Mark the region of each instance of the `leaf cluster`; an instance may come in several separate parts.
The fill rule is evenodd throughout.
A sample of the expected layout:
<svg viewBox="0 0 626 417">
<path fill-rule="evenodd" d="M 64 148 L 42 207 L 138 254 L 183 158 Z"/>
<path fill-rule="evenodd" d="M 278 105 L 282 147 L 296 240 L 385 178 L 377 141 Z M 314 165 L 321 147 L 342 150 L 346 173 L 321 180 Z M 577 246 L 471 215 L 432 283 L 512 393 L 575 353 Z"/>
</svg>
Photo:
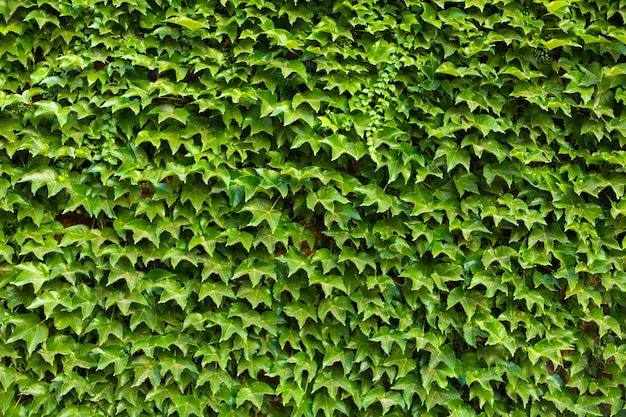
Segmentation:
<svg viewBox="0 0 626 417">
<path fill-rule="evenodd" d="M 626 64 L 626 1 L 434 1 L 172 0 L 19 0 L 0 3 L 0 416 L 329 416 L 617 415 L 624 410 L 626 350 L 625 188 Z"/>
</svg>

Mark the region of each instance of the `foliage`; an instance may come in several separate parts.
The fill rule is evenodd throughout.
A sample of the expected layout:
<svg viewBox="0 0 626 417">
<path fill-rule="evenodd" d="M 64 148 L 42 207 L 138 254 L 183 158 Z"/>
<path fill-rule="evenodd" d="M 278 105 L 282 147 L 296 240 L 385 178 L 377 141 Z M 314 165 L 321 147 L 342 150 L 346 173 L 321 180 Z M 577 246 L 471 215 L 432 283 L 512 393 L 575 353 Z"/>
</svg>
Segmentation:
<svg viewBox="0 0 626 417">
<path fill-rule="evenodd" d="M 625 394 L 626 246 L 626 151 L 626 1 L 470 0 L 335 1 L 261 0 L 0 0 L 0 222 L 0 414 L 7 416 L 322 416 L 623 415 Z"/>
</svg>

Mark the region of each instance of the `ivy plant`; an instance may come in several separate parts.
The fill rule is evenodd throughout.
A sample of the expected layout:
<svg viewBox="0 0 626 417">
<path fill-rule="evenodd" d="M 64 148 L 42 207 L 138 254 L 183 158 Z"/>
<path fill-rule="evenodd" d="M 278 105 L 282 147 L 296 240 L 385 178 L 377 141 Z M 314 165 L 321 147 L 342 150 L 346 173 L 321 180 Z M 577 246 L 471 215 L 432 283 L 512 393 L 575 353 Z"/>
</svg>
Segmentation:
<svg viewBox="0 0 626 417">
<path fill-rule="evenodd" d="M 626 0 L 559 1 L 543 0 L 375 0 L 326 2 L 306 0 L 0 0 L 0 397 L 0 416 L 274 416 L 623 416 L 626 379 L 626 206 L 623 200 L 626 183 Z"/>
</svg>

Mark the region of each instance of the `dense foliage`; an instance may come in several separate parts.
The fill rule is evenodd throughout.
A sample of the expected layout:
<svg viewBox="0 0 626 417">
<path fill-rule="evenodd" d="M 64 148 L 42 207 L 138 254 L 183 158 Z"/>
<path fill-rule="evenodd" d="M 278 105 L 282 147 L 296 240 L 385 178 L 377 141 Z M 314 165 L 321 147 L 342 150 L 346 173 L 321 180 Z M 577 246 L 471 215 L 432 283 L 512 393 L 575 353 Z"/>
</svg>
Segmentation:
<svg viewBox="0 0 626 417">
<path fill-rule="evenodd" d="M 432 0 L 305 1 L 301 0 L 0 0 L 0 353 L 0 414 L 4 416 L 418 416 L 624 415 L 626 347 L 625 199 L 626 173 L 626 1 Z"/>
</svg>

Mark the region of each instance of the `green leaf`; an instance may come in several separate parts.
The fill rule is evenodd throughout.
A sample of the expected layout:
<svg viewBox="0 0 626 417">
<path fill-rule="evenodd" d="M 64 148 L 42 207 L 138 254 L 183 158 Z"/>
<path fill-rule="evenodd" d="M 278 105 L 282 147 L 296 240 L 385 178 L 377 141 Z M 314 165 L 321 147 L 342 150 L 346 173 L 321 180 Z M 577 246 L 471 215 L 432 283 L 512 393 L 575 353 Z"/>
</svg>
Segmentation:
<svg viewBox="0 0 626 417">
<path fill-rule="evenodd" d="M 303 328 L 307 320 L 310 319 L 317 323 L 317 315 L 316 310 L 311 308 L 305 304 L 301 302 L 291 302 L 286 304 L 283 311 L 287 316 L 296 318 L 299 327 Z"/>
<path fill-rule="evenodd" d="M 546 5 L 546 9 L 550 14 L 554 14 L 559 17 L 563 17 L 563 9 L 567 9 L 570 4 L 570 1 L 562 1 L 558 0 L 560 1 L 552 1 Z"/>
<path fill-rule="evenodd" d="M 320 301 L 318 308 L 318 315 L 320 320 L 324 321 L 329 312 L 341 323 L 345 325 L 347 314 L 345 313 L 356 314 L 349 298 L 342 296 L 336 296 L 331 298 L 327 294 L 327 297 Z M 345 289 L 345 285 L 343 285 Z"/>
<path fill-rule="evenodd" d="M 517 349 L 515 340 L 510 336 L 508 334 L 506 329 L 502 323 L 496 319 L 490 316 L 485 316 L 483 317 L 477 316 L 476 322 L 480 328 L 488 333 L 489 337 L 486 343 L 489 345 L 503 345 L 509 351 L 511 355 L 514 355 Z"/>
<path fill-rule="evenodd" d="M 348 230 L 350 226 L 347 224 L 352 220 L 363 220 L 358 212 L 352 205 L 348 204 L 334 206 L 335 207 L 334 211 L 326 211 L 324 214 L 324 224 L 326 228 L 331 228 L 333 223 L 337 223 L 337 224 L 341 230 Z"/>
<path fill-rule="evenodd" d="M 172 401 L 174 405 L 174 409 L 180 417 L 188 417 L 192 415 L 199 417 L 203 417 L 205 414 L 204 409 L 205 407 L 201 399 L 193 395 L 178 395 L 178 394 L 171 397 Z"/>
<path fill-rule="evenodd" d="M 448 310 L 460 302 L 467 316 L 468 321 L 472 320 L 477 308 L 484 308 L 487 302 L 480 292 L 476 291 L 469 291 L 465 290 L 461 287 L 456 287 L 449 293 L 447 301 Z"/>
<path fill-rule="evenodd" d="M 322 273 L 316 271 L 308 277 L 310 285 L 320 285 L 326 297 L 330 297 L 333 291 L 333 289 L 337 289 L 347 294 L 348 294 L 348 290 L 342 277 L 337 275 Z"/>
<path fill-rule="evenodd" d="M 162 104 L 152 108 L 147 114 L 149 115 L 153 114 L 157 114 L 158 118 L 157 120 L 159 124 L 163 123 L 166 120 L 171 118 L 179 122 L 185 126 L 187 119 L 190 115 L 188 111 L 183 108 L 179 108 L 175 107 L 171 104 Z"/>
<path fill-rule="evenodd" d="M 18 183 L 27 182 L 31 182 L 31 191 L 34 195 L 37 190 L 45 185 L 48 190 L 48 197 L 51 197 L 57 194 L 62 190 L 69 187 L 70 183 L 67 177 L 63 178 L 56 173 L 53 169 L 46 167 L 41 167 L 20 177 Z"/>
<path fill-rule="evenodd" d="M 112 345 L 107 345 L 96 347 L 92 352 L 100 356 L 97 368 L 97 370 L 105 369 L 108 365 L 113 364 L 114 368 L 114 375 L 119 375 L 124 372 L 129 359 L 129 355 L 124 347 L 119 345 L 114 344 Z"/>
<path fill-rule="evenodd" d="M 393 354 L 383 361 L 383 366 L 396 366 L 397 372 L 395 378 L 396 381 L 406 376 L 413 372 L 416 368 L 416 362 L 412 359 L 409 358 L 404 355 L 397 354 Z"/>
<path fill-rule="evenodd" d="M 363 400 L 363 408 L 369 408 L 372 404 L 377 402 L 381 404 L 382 408 L 382 415 L 386 415 L 392 407 L 397 406 L 404 409 L 406 406 L 405 402 L 401 394 L 397 392 L 387 390 L 381 387 L 368 391 Z"/>
<path fill-rule="evenodd" d="M 107 100 L 101 105 L 102 108 L 106 108 L 111 107 L 111 110 L 114 112 L 127 108 L 132 110 L 135 115 L 139 114 L 141 110 L 141 103 L 139 99 L 130 99 L 126 97 L 114 97 Z M 140 139 L 139 135 L 137 139 L 140 144 Z"/>
<path fill-rule="evenodd" d="M 39 292 L 44 284 L 50 279 L 50 271 L 45 263 L 24 262 L 15 266 L 18 271 L 21 271 L 14 280 L 11 281 L 11 284 L 21 287 L 30 284 L 32 285 L 35 293 Z"/>
<path fill-rule="evenodd" d="M 260 410 L 263 405 L 264 399 L 264 395 L 273 395 L 274 391 L 269 385 L 263 382 L 259 381 L 255 381 L 247 385 L 240 388 L 236 398 L 236 405 L 239 407 L 247 401 L 251 402 L 256 408 Z"/>
<path fill-rule="evenodd" d="M 456 145 L 450 141 L 444 141 L 437 150 L 435 154 L 435 159 L 445 155 L 446 160 L 447 170 L 449 172 L 458 165 L 462 165 L 466 169 L 469 174 L 470 170 L 470 163 L 471 157 L 468 151 Z"/>
<path fill-rule="evenodd" d="M 101 345 L 108 339 L 109 335 L 113 335 L 122 342 L 124 339 L 124 327 L 121 322 L 116 319 L 112 319 L 104 316 L 95 316 L 89 323 L 89 324 L 85 330 L 85 332 L 89 332 L 95 329 L 98 334 L 99 342 Z"/>
<path fill-rule="evenodd" d="M 14 325 L 14 326 L 9 337 L 6 341 L 6 343 L 10 344 L 19 340 L 23 340 L 26 344 L 28 354 L 31 355 L 36 350 L 38 346 L 48 338 L 49 330 L 46 324 L 40 320 L 40 318 L 34 314 L 21 314 L 21 315 L 14 317 L 8 319 L 7 323 Z"/>
<path fill-rule="evenodd" d="M 582 47 L 580 44 L 570 39 L 551 39 L 543 42 L 543 46 L 549 50 L 552 50 L 561 47 L 565 46 Z M 557 2 L 552 2 L 555 3 Z"/>
<path fill-rule="evenodd" d="M 133 387 L 137 387 L 142 385 L 144 381 L 149 380 L 153 387 L 157 387 L 161 384 L 161 378 L 160 367 L 157 360 L 144 356 L 140 356 L 130 361 L 129 368 L 134 371 L 134 380 Z"/>
<path fill-rule="evenodd" d="M 368 266 L 374 270 L 376 270 L 376 264 L 373 258 L 368 253 L 364 252 L 359 252 L 357 253 L 355 249 L 349 246 L 344 246 L 341 250 L 341 252 L 338 258 L 338 262 L 343 262 L 348 260 L 355 265 L 360 274 L 364 272 L 366 266 Z"/>
<path fill-rule="evenodd" d="M 173 300 L 179 305 L 181 309 L 185 310 L 191 293 L 191 289 L 186 286 L 182 287 L 178 281 L 174 279 L 164 279 L 155 284 L 156 287 L 164 289 L 159 300 L 159 304 L 166 303 L 169 301 Z"/>
<path fill-rule="evenodd" d="M 312 392 L 314 393 L 322 388 L 325 388 L 328 394 L 326 397 L 338 403 L 338 392 L 340 388 L 349 393 L 353 391 L 353 386 L 347 378 L 336 368 L 331 368 L 323 371 L 319 370 L 313 384 Z M 323 394 L 323 391 L 316 394 L 317 395 Z"/>
<path fill-rule="evenodd" d="M 394 343 L 400 348 L 403 353 L 406 348 L 406 341 L 404 337 L 403 333 L 395 331 L 387 326 L 382 326 L 379 331 L 374 334 L 371 338 L 372 341 L 380 343 L 383 350 L 386 354 L 389 354 Z"/>
<path fill-rule="evenodd" d="M 175 381 L 180 382 L 181 380 L 181 376 L 185 370 L 186 371 L 195 377 L 198 373 L 197 367 L 192 360 L 181 355 L 177 354 L 178 355 L 169 355 L 165 357 L 160 358 L 161 375 L 164 376 L 169 372 L 172 376 Z"/>
<path fill-rule="evenodd" d="M 275 265 L 271 262 L 254 260 L 254 258 L 248 258 L 240 264 L 234 273 L 232 279 L 236 279 L 245 275 L 247 275 L 253 287 L 256 287 L 261 281 L 263 277 L 269 277 L 276 280 L 277 276 L 275 269 Z"/>
<path fill-rule="evenodd" d="M 512 273 L 511 258 L 516 257 L 520 254 L 511 247 L 505 246 L 499 246 L 496 248 L 488 248 L 483 252 L 482 261 L 485 268 L 489 268 L 492 263 L 496 262 L 504 269 Z"/>
<path fill-rule="evenodd" d="M 316 125 L 314 114 L 306 110 L 302 109 L 292 109 L 286 108 L 284 111 L 284 120 L 283 125 L 287 126 L 299 120 L 303 120 L 303 121 L 312 128 Z"/>
<path fill-rule="evenodd" d="M 316 113 L 319 112 L 322 102 L 328 102 L 332 101 L 323 91 L 317 88 L 315 88 L 312 90 L 295 94 L 292 100 L 292 106 L 294 110 L 298 108 L 302 103 L 307 103 Z"/>
<path fill-rule="evenodd" d="M 252 219 L 248 225 L 251 226 L 257 226 L 265 221 L 270 227 L 272 233 L 275 233 L 279 225 L 282 214 L 276 207 L 278 200 L 273 203 L 267 199 L 258 197 L 253 199 L 244 205 L 240 211 L 240 212 L 245 211 L 252 213 Z"/>
<path fill-rule="evenodd" d="M 35 299 L 27 308 L 30 310 L 43 306 L 44 308 L 44 313 L 47 319 L 50 317 L 56 306 L 60 305 L 67 308 L 71 308 L 72 304 L 70 300 L 69 293 L 64 291 L 62 292 L 52 290 L 44 292 L 35 298 Z"/>
<path fill-rule="evenodd" d="M 232 287 L 220 281 L 214 282 L 206 282 L 201 285 L 198 297 L 200 301 L 207 297 L 207 296 L 211 298 L 218 308 L 221 306 L 223 298 L 235 298 L 235 295 L 232 289 Z"/>
<path fill-rule="evenodd" d="M 349 200 L 340 194 L 334 186 L 328 185 L 324 186 L 315 193 L 308 193 L 306 201 L 308 210 L 314 210 L 316 205 L 320 202 L 327 211 L 334 212 L 335 208 L 335 202 L 342 204 L 348 204 Z"/>
<path fill-rule="evenodd" d="M 437 386 L 433 386 L 428 392 L 427 397 L 425 401 L 426 409 L 429 411 L 434 407 L 438 405 L 445 405 L 452 404 L 454 400 L 461 398 L 459 394 L 454 388 L 450 387 L 446 389 Z"/>
<path fill-rule="evenodd" d="M 363 194 L 365 197 L 360 206 L 369 206 L 375 204 L 377 205 L 377 213 L 386 212 L 390 207 L 394 206 L 394 201 L 393 197 L 386 194 L 382 188 L 374 184 L 369 184 L 369 185 L 356 188 L 355 191 Z"/>
<path fill-rule="evenodd" d="M 367 146 L 362 142 L 351 142 L 347 136 L 338 133 L 334 133 L 319 140 L 319 143 L 327 145 L 331 148 L 332 158 L 332 162 L 340 158 L 342 154 L 347 154 L 357 161 L 367 154 Z"/>
<path fill-rule="evenodd" d="M 295 72 L 297 74 L 303 79 L 306 84 L 308 77 L 306 69 L 304 65 L 301 61 L 295 60 L 289 60 L 282 58 L 273 59 L 268 65 L 267 68 L 276 68 L 280 70 L 284 78 L 286 78 L 291 74 Z M 294 106 L 294 110 L 297 106 Z"/>
<path fill-rule="evenodd" d="M 49 114 L 54 115 L 57 119 L 60 127 L 63 127 L 67 122 L 68 116 L 71 110 L 67 107 L 62 107 L 59 103 L 47 100 L 42 100 L 35 103 L 38 108 L 35 114 L 36 117 Z"/>
<path fill-rule="evenodd" d="M 0 364 L 0 383 L 5 391 L 8 391 L 10 387 L 14 384 L 17 375 L 17 371 L 11 366 L 8 367 L 3 364 Z"/>
<path fill-rule="evenodd" d="M 320 392 L 315 395 L 313 402 L 313 409 L 314 415 L 317 415 L 320 410 L 323 410 L 324 416 L 327 417 L 332 417 L 338 414 L 334 411 L 338 411 L 345 415 L 348 415 L 348 408 L 344 401 L 333 399 L 324 393 Z"/>
<path fill-rule="evenodd" d="M 310 259 L 303 253 L 291 247 L 287 253 L 279 257 L 279 260 L 287 263 L 288 269 L 289 270 L 288 277 L 290 277 L 300 270 L 303 270 L 308 277 L 312 276 L 315 272 L 315 267 L 312 263 Z"/>
<path fill-rule="evenodd" d="M 163 21 L 169 23 L 173 23 L 181 26 L 194 32 L 198 31 L 199 29 L 206 28 L 205 24 L 192 19 L 186 16 L 173 16 Z"/>
</svg>

